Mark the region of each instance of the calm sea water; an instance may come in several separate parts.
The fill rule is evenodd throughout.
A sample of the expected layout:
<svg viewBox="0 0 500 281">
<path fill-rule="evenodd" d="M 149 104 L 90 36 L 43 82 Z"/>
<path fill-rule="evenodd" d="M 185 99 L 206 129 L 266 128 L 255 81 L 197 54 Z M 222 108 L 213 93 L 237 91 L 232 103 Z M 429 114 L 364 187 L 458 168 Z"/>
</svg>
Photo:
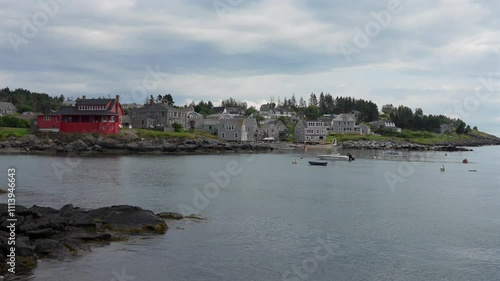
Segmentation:
<svg viewBox="0 0 500 281">
<path fill-rule="evenodd" d="M 324 151 L 310 149 L 306 154 L 299 152 L 250 155 L 201 155 L 189 156 L 143 155 L 87 157 L 65 157 L 26 155 L 0 155 L 0 166 L 5 174 L 8 167 L 16 167 L 18 181 L 17 198 L 19 204 L 60 207 L 68 203 L 83 207 L 98 207 L 116 204 L 133 204 L 156 212 L 167 211 L 197 211 L 208 220 L 201 222 L 183 221 L 170 223 L 167 235 L 133 239 L 93 249 L 92 253 L 63 261 L 41 260 L 31 280 L 100 280 L 104 281 L 145 280 L 449 280 L 500 280 L 500 147 L 483 147 L 471 152 L 406 152 L 401 155 L 389 156 L 376 151 L 350 151 L 357 159 L 353 162 L 330 162 L 328 167 L 310 167 L 306 160 L 314 160 L 316 154 Z M 210 174 L 228 170 L 232 172 L 227 185 L 214 189 L 215 181 Z M 468 158 L 469 164 L 461 164 L 463 158 Z M 292 159 L 298 159 L 298 165 L 292 165 Z M 443 163 L 447 171 L 439 172 Z M 209 196 L 201 198 L 204 191 Z"/>
</svg>

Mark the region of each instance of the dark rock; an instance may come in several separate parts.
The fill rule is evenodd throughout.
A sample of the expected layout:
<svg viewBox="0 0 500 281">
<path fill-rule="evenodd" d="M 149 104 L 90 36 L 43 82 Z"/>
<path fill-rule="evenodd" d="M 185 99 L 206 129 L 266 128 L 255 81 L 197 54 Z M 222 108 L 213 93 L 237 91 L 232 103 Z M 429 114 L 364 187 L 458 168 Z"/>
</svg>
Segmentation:
<svg viewBox="0 0 500 281">
<path fill-rule="evenodd" d="M 90 216 L 98 220 L 102 223 L 101 228 L 119 231 L 138 233 L 146 232 L 159 233 L 165 233 L 168 228 L 164 221 L 157 217 L 153 212 L 145 210 L 139 207 L 123 205 L 101 208 L 89 212 Z"/>
<path fill-rule="evenodd" d="M 64 218 L 69 218 L 69 222 L 68 224 L 73 226 L 90 227 L 96 227 L 96 223 L 94 219 L 86 213 L 88 212 L 79 208 L 75 208 L 72 204 L 69 204 L 64 206 L 59 210 L 59 215 Z"/>
<path fill-rule="evenodd" d="M 86 241 L 103 241 L 110 240 L 112 237 L 113 236 L 109 233 L 100 233 L 92 234 L 87 232 L 83 233 L 84 232 L 80 233 L 75 233 L 70 236 L 71 238 L 78 239 Z"/>
<path fill-rule="evenodd" d="M 27 231 L 26 234 L 29 238 L 29 239 L 33 240 L 43 238 L 48 238 L 54 236 L 57 232 L 55 231 L 51 228 L 47 228 L 46 229 Z"/>
<path fill-rule="evenodd" d="M 33 256 L 34 254 L 34 249 L 29 245 L 20 241 L 16 241 L 16 255 L 21 256 Z"/>
<path fill-rule="evenodd" d="M 41 258 L 50 258 L 57 259 L 61 260 L 65 258 L 70 251 L 64 246 L 64 244 L 56 240 L 50 239 L 38 239 L 33 244 L 35 253 Z"/>
<path fill-rule="evenodd" d="M 44 217 L 40 218 L 34 219 L 28 219 L 18 228 L 18 232 L 21 233 L 27 233 L 25 232 L 36 230 L 48 228 L 50 227 L 50 223 L 48 219 Z"/>
<path fill-rule="evenodd" d="M 77 208 L 70 204 L 58 210 L 46 207 L 34 206 L 29 209 L 19 205 L 16 206 L 16 273 L 20 272 L 27 275 L 36 265 L 38 257 L 46 258 L 63 259 L 69 254 L 74 255 L 89 252 L 91 248 L 85 243 L 100 243 L 120 239 L 126 239 L 126 237 L 115 237 L 115 233 L 104 232 L 101 230 L 108 230 L 120 232 L 137 234 L 144 233 L 165 233 L 167 229 L 165 222 L 150 211 L 137 207 L 122 205 L 89 210 Z M 0 233 L 0 262 L 5 265 L 6 257 L 10 252 L 11 245 L 8 245 L 10 233 L 6 227 L 8 222 L 8 206 L 0 203 L 0 222 L 3 227 Z M 7 267 L 0 265 L 0 275 L 6 273 Z M 99 224 L 99 229 L 95 228 Z"/>
<path fill-rule="evenodd" d="M 84 136 L 81 140 L 86 144 L 84 145 L 91 147 L 89 146 L 94 146 L 96 143 L 96 139 L 91 135 L 88 135 Z"/>
<path fill-rule="evenodd" d="M 70 219 L 57 216 L 53 215 L 46 215 L 49 221 L 50 227 L 51 228 L 57 231 L 65 231 L 70 223 Z"/>
<path fill-rule="evenodd" d="M 56 209 L 48 207 L 44 207 L 35 205 L 30 208 L 27 210 L 34 212 L 45 215 L 50 214 L 54 214 L 54 215 L 58 213 L 59 211 Z"/>
<path fill-rule="evenodd" d="M 176 220 L 180 220 L 184 218 L 184 216 L 178 213 L 170 212 L 163 212 L 156 215 L 159 217 L 165 219 Z"/>
<path fill-rule="evenodd" d="M 69 237 L 66 237 L 60 240 L 61 244 L 66 248 L 67 248 L 70 253 L 76 255 L 85 253 L 91 251 L 90 247 L 82 240 Z"/>
</svg>

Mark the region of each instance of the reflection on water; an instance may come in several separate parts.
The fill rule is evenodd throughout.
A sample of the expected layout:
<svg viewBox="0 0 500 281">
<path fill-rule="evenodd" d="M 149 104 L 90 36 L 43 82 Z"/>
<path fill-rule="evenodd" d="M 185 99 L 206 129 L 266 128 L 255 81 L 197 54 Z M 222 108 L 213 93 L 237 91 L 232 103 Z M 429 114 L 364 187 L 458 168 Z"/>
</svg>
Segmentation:
<svg viewBox="0 0 500 281">
<path fill-rule="evenodd" d="M 312 257 L 320 239 L 332 239 L 335 251 L 324 260 L 316 260 L 316 266 L 303 278 L 297 275 L 285 275 L 293 280 L 499 280 L 500 256 L 497 245 L 500 228 L 500 188 L 498 180 L 498 147 L 486 147 L 467 152 L 407 152 L 397 155 L 383 155 L 382 151 L 349 150 L 357 160 L 352 162 L 332 162 L 326 167 L 310 167 L 307 162 L 323 151 L 313 149 L 276 154 L 259 154 L 250 162 L 247 155 L 200 155 L 192 156 L 150 155 L 83 157 L 79 165 L 64 174 L 60 182 L 51 163 L 65 161 L 64 157 L 32 156 L 0 156 L 2 168 L 12 165 L 18 168 L 18 198 L 25 205 L 35 204 L 59 207 L 67 203 L 85 207 L 97 207 L 115 204 L 132 204 L 156 211 L 178 211 L 181 203 L 193 205 L 194 189 L 204 191 L 203 187 L 215 180 L 208 173 L 224 171 L 228 162 L 235 161 L 241 168 L 241 173 L 231 177 L 228 186 L 219 190 L 199 212 L 209 220 L 199 223 L 187 221 L 169 222 L 169 230 L 166 235 L 134 239 L 97 248 L 90 254 L 63 262 L 42 260 L 35 273 L 34 280 L 118 280 L 114 274 L 122 271 L 138 280 L 282 280 L 284 274 L 296 266 L 302 268 L 305 259 Z M 391 189 L 386 178 L 388 172 L 402 177 Z M 412 172 L 401 175 L 400 170 L 403 163 L 413 166 Z M 460 162 L 467 157 L 471 162 L 466 165 Z M 439 166 L 446 165 L 446 172 L 440 172 Z M 292 159 L 298 159 L 298 164 L 292 165 Z M 472 166 L 477 172 L 467 172 Z"/>
</svg>

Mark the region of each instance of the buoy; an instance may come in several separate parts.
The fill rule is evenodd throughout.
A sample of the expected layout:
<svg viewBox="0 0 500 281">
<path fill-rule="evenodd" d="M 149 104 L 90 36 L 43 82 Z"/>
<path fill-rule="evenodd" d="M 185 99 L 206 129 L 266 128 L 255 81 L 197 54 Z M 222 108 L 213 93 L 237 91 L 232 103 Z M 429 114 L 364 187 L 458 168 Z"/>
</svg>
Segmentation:
<svg viewBox="0 0 500 281">
<path fill-rule="evenodd" d="M 445 171 L 445 168 L 443 164 L 440 168 L 440 171 L 443 172 Z"/>
<path fill-rule="evenodd" d="M 462 163 L 467 164 L 468 162 L 467 158 L 466 160 L 465 158 L 462 162 Z"/>
</svg>

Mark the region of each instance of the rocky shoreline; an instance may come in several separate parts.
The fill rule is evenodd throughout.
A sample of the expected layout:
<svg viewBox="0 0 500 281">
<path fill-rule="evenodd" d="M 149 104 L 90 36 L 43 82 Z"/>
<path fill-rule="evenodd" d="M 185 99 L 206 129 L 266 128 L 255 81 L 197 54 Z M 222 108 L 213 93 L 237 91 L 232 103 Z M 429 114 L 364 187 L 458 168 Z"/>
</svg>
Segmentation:
<svg viewBox="0 0 500 281">
<path fill-rule="evenodd" d="M 10 216 L 7 204 L 0 204 L 0 275 L 4 275 L 7 280 L 16 276 L 29 274 L 36 266 L 38 259 L 44 258 L 62 260 L 68 256 L 77 256 L 90 252 L 92 245 L 105 244 L 115 241 L 125 241 L 132 235 L 154 235 L 165 234 L 168 228 L 165 219 L 173 219 L 177 220 L 184 219 L 182 215 L 175 213 L 165 213 L 155 214 L 151 211 L 145 210 L 139 207 L 123 205 L 91 209 L 81 209 L 70 204 L 63 206 L 60 210 L 48 207 L 33 206 L 29 208 L 17 205 L 15 209 L 15 216 Z M 8 271 L 11 253 L 12 241 L 15 241 L 15 275 Z M 12 239 L 12 221 L 7 220 L 15 218 L 15 239 Z M 201 219 L 196 216 L 192 219 Z"/>
<path fill-rule="evenodd" d="M 457 151 L 472 151 L 472 149 L 459 146 L 451 144 L 443 145 L 425 145 L 413 143 L 405 141 L 396 141 L 393 140 L 389 141 L 346 141 L 341 143 L 343 148 L 358 149 L 386 150 L 398 150 L 421 151 L 450 151 L 448 152 Z"/>
<path fill-rule="evenodd" d="M 107 137 L 88 135 L 73 135 L 63 134 L 45 135 L 39 136 L 31 134 L 20 138 L 11 137 L 4 141 L 0 142 L 0 152 L 7 152 L 12 153 L 19 152 L 23 153 L 30 152 L 61 153 L 69 153 L 73 152 L 84 153 L 160 153 L 171 154 L 194 153 L 212 153 L 235 152 L 262 152 L 273 151 L 274 147 L 268 144 L 238 143 L 227 142 L 209 138 L 184 139 L 176 138 L 165 139 L 157 138 L 139 138 L 130 134 L 117 137 Z"/>
<path fill-rule="evenodd" d="M 123 154 L 134 153 L 188 154 L 225 153 L 243 152 L 241 153 L 281 151 L 303 148 L 303 144 L 279 143 L 243 143 L 229 142 L 216 139 L 200 137 L 192 139 L 174 138 L 140 138 L 133 134 L 128 133 L 117 136 L 106 137 L 87 134 L 47 134 L 37 135 L 31 134 L 20 138 L 10 137 L 6 140 L 0 142 L 0 153 L 77 153 L 86 154 L 119 153 Z M 377 141 L 369 140 L 346 141 L 340 142 L 341 147 L 352 149 L 397 150 L 426 151 L 471 151 L 472 149 L 464 147 L 473 147 L 489 145 L 500 145 L 500 138 L 483 138 L 478 137 L 457 142 L 428 145 L 415 143 L 407 140 L 381 140 Z M 320 145 L 310 145 L 314 147 L 323 147 Z"/>
</svg>

